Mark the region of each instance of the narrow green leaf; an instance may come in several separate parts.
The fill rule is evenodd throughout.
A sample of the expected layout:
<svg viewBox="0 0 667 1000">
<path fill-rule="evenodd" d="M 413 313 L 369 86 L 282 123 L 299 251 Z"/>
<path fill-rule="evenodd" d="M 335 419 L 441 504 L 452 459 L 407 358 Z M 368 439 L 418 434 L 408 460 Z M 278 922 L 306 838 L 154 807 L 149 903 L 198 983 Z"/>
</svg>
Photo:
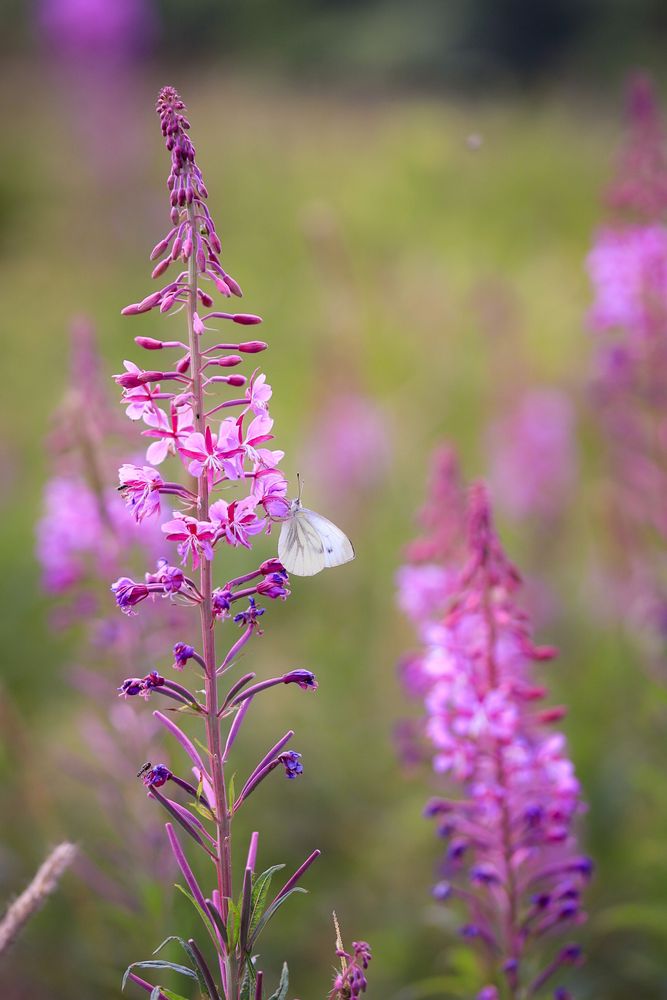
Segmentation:
<svg viewBox="0 0 667 1000">
<path fill-rule="evenodd" d="M 247 960 L 241 987 L 241 995 L 240 1000 L 251 1000 L 254 996 L 254 986 L 256 978 L 255 969 L 251 959 Z"/>
<path fill-rule="evenodd" d="M 132 969 L 141 968 L 169 969 L 170 970 L 196 980 L 198 978 L 196 973 L 192 968 L 164 960 L 155 959 L 136 962 L 129 966 L 126 972 L 126 977 Z"/>
<path fill-rule="evenodd" d="M 234 772 L 231 777 L 228 783 L 227 788 L 227 803 L 229 811 L 233 813 L 236 796 L 235 798 L 235 786 L 236 772 Z"/>
<path fill-rule="evenodd" d="M 177 935 L 171 935 L 162 942 L 154 952 L 156 954 L 167 944 L 176 940 L 187 955 L 191 962 L 193 970 L 196 974 L 201 992 L 206 996 L 210 996 L 210 992 L 207 987 L 206 982 L 199 968 L 199 964 L 196 956 L 188 941 Z"/>
<path fill-rule="evenodd" d="M 307 890 L 299 886 L 295 886 L 278 899 L 274 900 L 265 911 L 258 922 L 257 926 L 249 939 L 248 950 L 252 950 L 257 939 L 270 919 L 285 902 L 289 898 L 295 893 L 307 893 Z"/>
<path fill-rule="evenodd" d="M 204 818 L 212 822 L 215 822 L 215 817 L 212 811 L 200 801 L 196 800 L 193 804 L 194 809 Z"/>
<path fill-rule="evenodd" d="M 209 748 L 201 741 L 197 738 L 194 738 L 194 743 L 197 747 L 199 749 L 210 759 L 211 755 Z"/>
<path fill-rule="evenodd" d="M 179 994 L 178 994 L 171 990 L 166 989 L 162 986 L 162 992 L 167 998 L 167 1000 L 188 1000 L 188 998 L 183 997 Z"/>
<path fill-rule="evenodd" d="M 284 963 L 278 988 L 268 1000 L 286 1000 L 287 994 L 289 987 L 289 976 L 287 963 Z"/>
<path fill-rule="evenodd" d="M 170 935 L 161 942 L 154 951 L 153 954 L 156 955 L 169 943 L 173 941 L 178 941 L 182 946 L 184 943 L 184 939 L 183 939 L 177 935 Z"/>
<path fill-rule="evenodd" d="M 250 925 L 250 934 L 254 931 L 265 907 L 273 876 L 277 871 L 281 870 L 286 866 L 282 864 L 273 866 L 263 872 L 254 879 L 252 899 L 252 911 Z"/>
<path fill-rule="evenodd" d="M 228 945 L 230 951 L 233 951 L 238 943 L 238 939 L 240 928 L 240 916 L 239 907 L 230 899 L 228 899 L 228 918 L 227 923 Z"/>
</svg>

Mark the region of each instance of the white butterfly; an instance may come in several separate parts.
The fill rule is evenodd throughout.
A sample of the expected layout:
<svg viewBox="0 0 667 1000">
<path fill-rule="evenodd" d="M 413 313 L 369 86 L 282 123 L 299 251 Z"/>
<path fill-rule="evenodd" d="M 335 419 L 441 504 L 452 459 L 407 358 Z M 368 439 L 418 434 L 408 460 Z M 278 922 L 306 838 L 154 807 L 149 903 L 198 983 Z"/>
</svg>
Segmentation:
<svg viewBox="0 0 667 1000">
<path fill-rule="evenodd" d="M 351 561 L 355 556 L 354 548 L 345 533 L 325 517 L 302 506 L 300 497 L 291 501 L 290 511 L 281 527 L 278 546 L 278 557 L 288 572 L 298 576 L 312 576 L 327 568 L 338 566 Z"/>
</svg>

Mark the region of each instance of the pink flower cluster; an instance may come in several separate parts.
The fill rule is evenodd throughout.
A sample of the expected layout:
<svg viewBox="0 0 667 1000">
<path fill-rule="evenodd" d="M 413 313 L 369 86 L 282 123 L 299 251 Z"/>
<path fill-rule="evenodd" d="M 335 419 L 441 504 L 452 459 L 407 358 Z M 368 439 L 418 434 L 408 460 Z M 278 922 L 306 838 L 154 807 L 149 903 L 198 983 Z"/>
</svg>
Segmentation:
<svg viewBox="0 0 667 1000">
<path fill-rule="evenodd" d="M 138 336 L 135 341 L 148 352 L 175 350 L 181 354 L 167 370 L 145 370 L 126 360 L 124 372 L 114 377 L 121 388 L 128 418 L 145 423 L 144 436 L 157 439 L 146 449 L 147 466 L 123 465 L 119 473 L 121 492 L 137 521 L 161 514 L 161 497 L 168 495 L 181 501 L 184 509 L 176 509 L 160 528 L 168 541 L 176 542 L 181 561 L 197 570 L 202 560 L 211 561 L 217 543 L 250 548 L 252 536 L 271 529 L 271 519 L 280 519 L 288 513 L 287 482 L 277 467 L 285 453 L 265 447 L 272 439 L 273 422 L 267 409 L 273 390 L 257 369 L 249 380 L 241 374 L 217 374 L 242 364 L 244 356 L 265 350 L 265 342 L 218 343 L 200 351 L 198 370 L 191 374 L 191 346 L 179 341 L 164 341 Z M 176 261 L 186 268 L 160 290 L 123 310 L 124 315 L 138 315 L 158 307 L 162 313 L 188 306 L 194 336 L 199 338 L 210 328 L 205 324 L 216 318 L 247 326 L 262 322 L 257 315 L 216 312 L 199 314 L 199 307 L 210 308 L 213 301 L 206 288 L 207 282 L 226 297 L 242 295 L 239 284 L 223 269 L 219 259 L 220 242 L 205 200 L 206 191 L 189 136 L 182 102 L 171 88 L 163 89 L 157 108 L 173 161 L 168 183 L 173 227 L 154 249 L 151 259 L 161 258 L 152 275 L 160 278 Z M 170 455 L 178 457 L 185 471 L 198 480 L 204 478 L 207 490 L 206 517 L 200 517 L 197 494 L 178 482 L 166 482 L 156 468 Z M 194 406 L 219 382 L 244 392 L 196 416 Z M 245 495 L 208 504 L 210 493 L 229 484 L 248 487 Z M 210 419 L 222 409 L 238 411 L 236 416 L 226 416 L 213 427 Z M 189 300 L 194 275 L 197 301 Z"/>
<path fill-rule="evenodd" d="M 556 650 L 533 644 L 527 619 L 517 603 L 520 576 L 507 558 L 494 531 L 486 489 L 479 484 L 471 490 L 468 503 L 468 544 L 465 559 L 404 568 L 399 577 L 399 602 L 410 613 L 421 640 L 421 651 L 409 659 L 403 676 L 410 694 L 423 700 L 425 714 L 420 727 L 424 751 L 448 791 L 430 802 L 425 813 L 437 821 L 439 834 L 448 844 L 433 895 L 438 899 L 459 899 L 468 906 L 469 919 L 460 932 L 480 946 L 486 959 L 506 982 L 508 997 L 532 997 L 563 962 L 578 960 L 578 948 L 563 949 L 548 967 L 550 973 L 527 980 L 523 962 L 527 949 L 546 935 L 583 920 L 580 895 L 591 873 L 591 862 L 577 851 L 572 822 L 582 809 L 579 787 L 563 736 L 551 727 L 566 714 L 564 708 L 540 708 L 547 690 L 533 675 L 535 666 L 553 658 Z M 443 590 L 437 602 L 432 590 L 414 583 L 416 569 L 421 575 L 443 573 Z"/>
<path fill-rule="evenodd" d="M 667 492 L 667 426 L 664 415 L 667 383 L 667 145 L 649 81 L 640 77 L 631 87 L 629 135 L 608 199 L 613 211 L 612 220 L 597 235 L 587 262 L 595 296 L 588 324 L 603 336 L 597 350 L 592 396 L 602 434 L 606 464 L 608 525 L 611 602 L 630 625 L 648 658 L 664 675 L 664 647 L 667 601 L 663 568 L 667 531 L 664 497 Z"/>
<path fill-rule="evenodd" d="M 490 482 L 495 502 L 514 519 L 532 516 L 551 522 L 559 514 L 567 500 L 576 477 L 577 461 L 574 437 L 574 414 L 572 405 L 566 394 L 554 388 L 535 388 L 520 395 L 509 412 L 491 425 L 489 430 Z"/>
<path fill-rule="evenodd" d="M 591 329 L 604 333 L 613 330 L 625 330 L 627 337 L 644 339 L 658 326 L 664 326 L 667 319 L 667 227 L 658 222 L 644 225 L 629 225 L 603 228 L 596 235 L 594 246 L 587 259 L 588 270 L 594 292 L 594 303 L 589 315 Z"/>
</svg>

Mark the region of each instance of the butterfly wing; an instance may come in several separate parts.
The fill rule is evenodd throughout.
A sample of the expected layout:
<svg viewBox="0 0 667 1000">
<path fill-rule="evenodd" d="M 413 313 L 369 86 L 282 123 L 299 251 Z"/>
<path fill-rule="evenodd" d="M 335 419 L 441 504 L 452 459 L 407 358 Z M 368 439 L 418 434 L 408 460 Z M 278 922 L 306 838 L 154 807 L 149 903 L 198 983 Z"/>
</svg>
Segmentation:
<svg viewBox="0 0 667 1000">
<path fill-rule="evenodd" d="M 324 561 L 324 567 L 329 568 L 345 564 L 355 558 L 354 548 L 345 533 L 328 519 L 314 511 L 303 508 L 300 513 L 307 522 L 309 526 L 317 535 L 323 547 Z"/>
<path fill-rule="evenodd" d="M 298 509 L 282 524 L 278 544 L 278 557 L 289 573 L 299 576 L 311 576 L 317 574 L 327 566 L 324 543 L 318 532 L 304 515 L 304 509 Z"/>
</svg>

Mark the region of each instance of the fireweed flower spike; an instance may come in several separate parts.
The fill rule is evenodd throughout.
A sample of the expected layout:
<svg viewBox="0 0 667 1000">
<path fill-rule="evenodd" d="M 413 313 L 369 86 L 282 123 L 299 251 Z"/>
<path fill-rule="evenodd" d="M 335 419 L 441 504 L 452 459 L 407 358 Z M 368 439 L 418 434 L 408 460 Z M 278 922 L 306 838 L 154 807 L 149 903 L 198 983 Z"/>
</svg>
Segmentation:
<svg viewBox="0 0 667 1000">
<path fill-rule="evenodd" d="M 649 666 L 665 681 L 665 624 L 667 620 L 667 590 L 664 573 L 667 526 L 665 499 L 667 488 L 667 437 L 664 432 L 664 403 L 667 385 L 667 141 L 650 81 L 643 77 L 633 80 L 629 96 L 627 141 L 621 155 L 618 171 L 607 197 L 609 218 L 596 234 L 586 263 L 593 288 L 593 301 L 587 324 L 597 338 L 591 396 L 602 439 L 607 484 L 606 508 L 609 513 L 608 543 L 614 547 L 606 559 L 612 586 L 611 603 L 643 649 Z"/>
<path fill-rule="evenodd" d="M 130 616 L 160 598 L 198 608 L 201 638 L 193 645 L 180 640 L 172 647 L 171 664 L 179 674 L 178 683 L 155 669 L 120 682 L 119 697 L 167 699 L 154 714 L 189 757 L 194 777 L 192 784 L 164 763 L 149 767 L 141 776 L 151 799 L 168 813 L 167 838 L 186 885 L 182 889 L 191 900 L 204 926 L 203 942 L 180 940 L 189 965 L 163 964 L 198 981 L 203 994 L 228 1000 L 263 996 L 263 974 L 256 968 L 255 945 L 269 920 L 291 894 L 305 891 L 297 884 L 320 852 L 314 852 L 272 898 L 270 886 L 276 867 L 258 875 L 255 870 L 259 835 L 253 833 L 241 885 L 234 885 L 231 852 L 233 818 L 250 794 L 277 768 L 291 781 L 304 772 L 299 752 L 285 748 L 293 735 L 290 730 L 263 756 L 237 795 L 226 781 L 225 767 L 254 698 L 284 684 L 315 691 L 318 683 L 310 670 L 300 669 L 254 683 L 254 672 L 232 679 L 226 693 L 219 692 L 220 680 L 233 669 L 244 646 L 264 633 L 259 624 L 267 609 L 260 602 L 286 600 L 290 594 L 288 573 L 276 557 L 213 589 L 213 561 L 228 547 L 251 550 L 255 536 L 270 532 L 274 519 L 285 519 L 287 483 L 278 466 L 284 453 L 266 447 L 273 437 L 268 407 L 273 391 L 258 368 L 249 376 L 227 372 L 268 347 L 262 340 L 225 343 L 212 324 L 224 320 L 242 326 L 259 324 L 261 318 L 252 314 L 211 311 L 215 292 L 229 298 L 242 295 L 237 281 L 221 266 L 221 244 L 206 202 L 207 193 L 196 157 L 183 102 L 172 87 L 162 89 L 156 106 L 172 164 L 168 181 L 171 229 L 153 250 L 154 276 L 163 287 L 123 310 L 124 315 L 184 311 L 188 339 L 166 341 L 139 335 L 135 342 L 161 364 L 144 370 L 130 360 L 116 379 L 129 420 L 145 423 L 145 435 L 155 439 L 146 452 L 147 465 L 124 464 L 119 472 L 121 493 L 137 522 L 160 520 L 165 545 L 175 545 L 181 565 L 163 559 L 141 582 L 124 575 L 111 586 L 119 608 Z M 214 867 L 214 885 L 206 893 L 201 889 L 181 843 L 203 850 Z M 205 724 L 206 753 L 200 753 L 195 743 L 172 718 L 175 711 Z M 132 969 L 151 968 L 155 962 L 138 963 L 124 976 L 153 996 L 161 992 Z M 228 651 L 220 660 L 216 653 L 216 632 L 223 628 L 228 634 Z M 231 394 L 220 403 L 210 400 L 214 389 L 221 385 Z M 201 946 L 209 937 L 217 960 L 210 963 Z M 187 473 L 196 479 L 196 492 L 179 484 Z M 162 462 L 180 463 L 180 471 L 162 472 Z M 287 996 L 286 966 L 277 996 Z M 197 697 L 180 681 L 190 678 Z M 173 364 L 161 361 L 175 351 Z M 211 347 L 203 341 L 212 332 Z"/>
<path fill-rule="evenodd" d="M 442 776 L 444 796 L 430 800 L 424 814 L 435 821 L 446 848 L 432 897 L 448 906 L 455 901 L 469 911 L 460 932 L 480 953 L 486 972 L 493 969 L 495 984 L 483 987 L 479 997 L 538 997 L 563 967 L 580 961 L 579 949 L 571 944 L 554 952 L 545 939 L 573 928 L 584 919 L 580 897 L 593 869 L 590 860 L 579 853 L 572 826 L 582 806 L 573 766 L 567 757 L 564 737 L 551 729 L 565 710 L 537 708 L 547 690 L 531 676 L 535 665 L 553 658 L 555 650 L 533 644 L 526 618 L 516 601 L 521 578 L 504 553 L 493 527 L 488 496 L 483 485 L 474 486 L 468 500 L 468 548 L 443 567 L 443 601 L 435 602 L 430 594 L 416 602 L 409 593 L 414 577 L 401 571 L 401 606 L 409 611 L 422 641 L 422 650 L 410 660 L 404 678 L 410 693 L 422 699 L 426 713 L 421 723 L 421 737 L 436 774 Z M 537 961 L 546 953 L 548 965 L 541 969 Z"/>
</svg>

